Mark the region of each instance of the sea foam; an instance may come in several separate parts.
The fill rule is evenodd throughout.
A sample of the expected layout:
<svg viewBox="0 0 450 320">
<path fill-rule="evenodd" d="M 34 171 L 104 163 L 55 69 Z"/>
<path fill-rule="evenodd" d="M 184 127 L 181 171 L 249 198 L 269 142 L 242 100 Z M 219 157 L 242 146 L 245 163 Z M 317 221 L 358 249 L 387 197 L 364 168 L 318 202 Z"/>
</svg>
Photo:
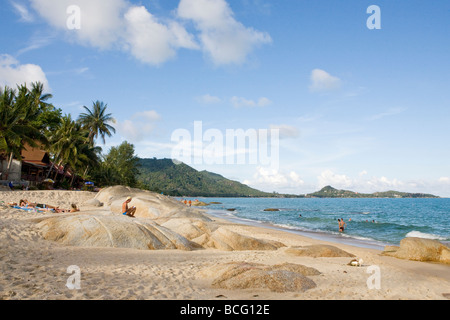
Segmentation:
<svg viewBox="0 0 450 320">
<path fill-rule="evenodd" d="M 427 239 L 438 240 L 447 240 L 446 238 L 433 234 L 424 233 L 419 231 L 412 231 L 407 234 L 406 233 L 406 237 L 414 237 Z"/>
</svg>

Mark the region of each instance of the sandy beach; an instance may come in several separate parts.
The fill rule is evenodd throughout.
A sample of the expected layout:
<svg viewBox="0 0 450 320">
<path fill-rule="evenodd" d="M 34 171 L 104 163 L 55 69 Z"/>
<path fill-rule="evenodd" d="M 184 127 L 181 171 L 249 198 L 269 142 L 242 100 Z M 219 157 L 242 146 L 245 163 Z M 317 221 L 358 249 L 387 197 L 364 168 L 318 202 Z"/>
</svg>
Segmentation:
<svg viewBox="0 0 450 320">
<path fill-rule="evenodd" d="M 409 299 L 430 300 L 447 300 L 450 295 L 450 265 L 404 260 L 381 255 L 381 251 L 335 243 L 328 243 L 279 230 L 233 223 L 216 217 L 210 217 L 212 221 L 226 229 L 248 237 L 278 242 L 285 245 L 275 250 L 223 250 L 211 248 L 202 248 L 194 250 L 141 250 L 126 248 L 67 246 L 55 241 L 45 240 L 36 222 L 58 214 L 50 213 L 29 212 L 0 205 L 0 299 L 5 300 L 204 300 L 397 300 Z M 214 285 L 214 267 L 232 262 L 251 263 L 266 266 L 285 264 L 300 265 L 318 270 L 319 274 L 307 276 L 316 285 L 306 290 L 280 292 L 264 288 L 225 289 Z M 16 202 L 24 198 L 32 202 L 44 203 L 69 209 L 71 203 L 79 204 L 82 214 L 108 213 L 110 209 L 104 206 L 100 207 L 83 204 L 95 198 L 96 193 L 69 191 L 0 191 L 0 202 Z M 353 259 L 349 257 L 318 257 L 300 256 L 290 253 L 289 249 L 318 244 L 331 245 L 352 254 L 363 261 L 361 266 L 347 265 Z M 69 266 L 78 266 L 81 276 L 80 287 L 71 290 L 66 284 L 73 273 L 68 272 Z M 379 288 L 369 285 L 374 265 L 379 271 Z M 135 218 L 142 222 L 149 218 Z"/>
</svg>

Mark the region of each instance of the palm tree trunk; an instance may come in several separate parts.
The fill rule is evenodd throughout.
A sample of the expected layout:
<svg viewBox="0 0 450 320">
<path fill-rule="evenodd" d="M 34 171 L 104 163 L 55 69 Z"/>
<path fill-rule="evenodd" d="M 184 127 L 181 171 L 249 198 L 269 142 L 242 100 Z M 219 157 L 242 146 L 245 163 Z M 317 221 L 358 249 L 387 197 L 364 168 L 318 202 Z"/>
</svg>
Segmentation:
<svg viewBox="0 0 450 320">
<path fill-rule="evenodd" d="M 62 162 L 61 161 L 58 165 L 58 169 L 57 167 L 56 172 L 53 180 L 56 182 L 57 177 L 59 169 L 59 167 L 60 167 Z"/>
<path fill-rule="evenodd" d="M 51 172 L 52 171 L 54 167 L 54 163 L 52 162 L 51 168 L 49 170 L 47 174 L 46 178 L 47 180 L 50 176 Z"/>
<path fill-rule="evenodd" d="M 83 180 L 85 178 L 89 168 L 89 165 L 87 165 L 87 166 L 84 173 L 83 178 L 84 176 Z"/>
<path fill-rule="evenodd" d="M 72 173 L 71 184 L 70 182 L 70 187 L 73 187 L 74 177 L 75 179 L 75 173 Z"/>
<path fill-rule="evenodd" d="M 52 169 L 53 171 L 54 165 L 54 161 L 52 161 L 52 165 L 48 173 L 46 178 L 48 179 L 50 176 Z M 60 156 L 60 152 L 55 158 L 54 156 L 55 162 L 56 160 Z"/>
<path fill-rule="evenodd" d="M 6 175 L 5 180 L 8 180 L 10 168 L 11 168 L 13 157 L 13 152 L 11 152 L 10 155 L 8 162 L 8 163 L 5 175 L 5 177 Z"/>
</svg>

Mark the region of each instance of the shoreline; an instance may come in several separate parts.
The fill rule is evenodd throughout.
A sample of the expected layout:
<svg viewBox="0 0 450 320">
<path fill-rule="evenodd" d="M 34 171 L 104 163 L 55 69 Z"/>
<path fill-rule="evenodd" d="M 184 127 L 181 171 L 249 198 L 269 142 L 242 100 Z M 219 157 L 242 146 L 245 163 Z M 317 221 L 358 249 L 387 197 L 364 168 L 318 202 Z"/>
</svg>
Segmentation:
<svg viewBox="0 0 450 320">
<path fill-rule="evenodd" d="M 298 235 L 316 240 L 319 240 L 339 244 L 349 245 L 362 248 L 372 249 L 380 251 L 383 251 L 385 246 L 391 245 L 393 244 L 384 243 L 374 240 L 357 239 L 351 236 L 347 237 L 340 235 L 317 231 L 309 231 L 286 227 L 270 223 L 254 221 L 254 220 L 240 218 L 232 215 L 225 211 L 211 209 L 206 211 L 206 214 L 232 222 L 257 227 L 267 228 L 281 231 Z"/>
</svg>

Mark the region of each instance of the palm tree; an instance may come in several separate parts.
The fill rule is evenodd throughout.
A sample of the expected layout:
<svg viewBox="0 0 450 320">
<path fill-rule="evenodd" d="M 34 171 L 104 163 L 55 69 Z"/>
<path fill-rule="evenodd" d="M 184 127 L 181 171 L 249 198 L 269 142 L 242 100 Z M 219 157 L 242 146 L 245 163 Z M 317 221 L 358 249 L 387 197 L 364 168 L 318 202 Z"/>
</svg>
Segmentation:
<svg viewBox="0 0 450 320">
<path fill-rule="evenodd" d="M 49 100 L 53 97 L 52 95 L 48 93 L 44 93 L 44 85 L 40 82 L 34 82 L 36 83 L 32 83 L 31 90 L 29 90 L 29 94 L 34 107 L 43 111 L 53 107 L 53 106 L 45 101 Z"/>
<path fill-rule="evenodd" d="M 0 89 L 0 152 L 9 157 L 6 173 L 6 179 L 8 178 L 9 172 L 13 158 L 21 159 L 21 153 L 26 143 L 32 147 L 37 147 L 36 141 L 45 141 L 45 138 L 33 122 L 37 114 L 33 111 L 29 96 L 29 92 L 26 86 L 20 86 L 17 93 L 12 89 L 7 87 L 3 90 Z"/>
<path fill-rule="evenodd" d="M 84 179 L 88 177 L 88 171 L 89 167 L 94 168 L 99 165 L 100 161 L 101 147 L 97 147 L 91 146 L 87 141 L 88 131 L 80 132 L 80 133 L 82 136 L 84 133 L 84 139 L 78 139 L 75 148 L 77 150 L 76 155 L 70 158 L 68 164 L 70 168 L 72 168 L 73 173 L 70 186 L 73 186 L 74 178 L 76 173 Z"/>
<path fill-rule="evenodd" d="M 61 126 L 54 132 L 50 138 L 51 150 L 54 155 L 54 163 L 58 163 L 58 166 L 64 165 L 65 167 L 70 164 L 74 166 L 74 163 L 77 163 L 80 146 L 87 143 L 88 131 L 83 129 L 80 123 L 73 120 L 70 114 L 64 116 L 61 120 Z"/>
<path fill-rule="evenodd" d="M 84 105 L 84 109 L 88 112 L 80 114 L 78 121 L 86 128 L 89 129 L 89 141 L 91 145 L 94 145 L 94 139 L 100 136 L 102 139 L 104 145 L 105 143 L 105 136 L 111 137 L 112 133 L 116 132 L 115 128 L 110 125 L 109 122 L 115 123 L 116 122 L 110 113 L 106 113 L 107 105 L 100 101 L 93 102 L 92 111 Z"/>
</svg>

